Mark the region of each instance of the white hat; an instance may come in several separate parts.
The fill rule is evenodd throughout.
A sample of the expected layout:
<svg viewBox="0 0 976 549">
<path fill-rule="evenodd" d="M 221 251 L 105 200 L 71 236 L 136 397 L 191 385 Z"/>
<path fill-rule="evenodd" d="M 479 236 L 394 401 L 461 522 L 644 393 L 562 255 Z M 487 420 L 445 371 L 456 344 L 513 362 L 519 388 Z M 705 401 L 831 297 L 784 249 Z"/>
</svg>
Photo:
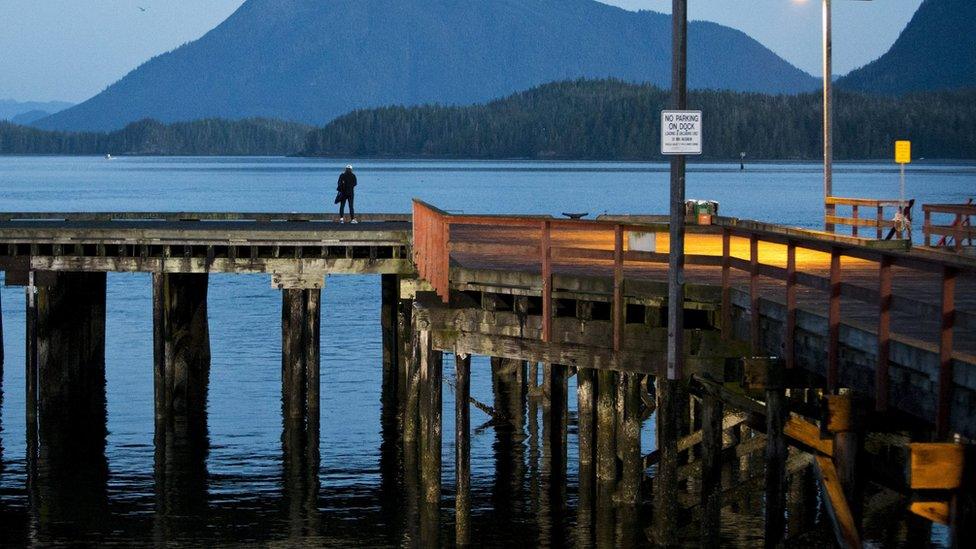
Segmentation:
<svg viewBox="0 0 976 549">
<path fill-rule="evenodd" d="M 353 169 L 352 165 L 347 165 L 346 168 L 347 170 L 351 170 Z"/>
</svg>

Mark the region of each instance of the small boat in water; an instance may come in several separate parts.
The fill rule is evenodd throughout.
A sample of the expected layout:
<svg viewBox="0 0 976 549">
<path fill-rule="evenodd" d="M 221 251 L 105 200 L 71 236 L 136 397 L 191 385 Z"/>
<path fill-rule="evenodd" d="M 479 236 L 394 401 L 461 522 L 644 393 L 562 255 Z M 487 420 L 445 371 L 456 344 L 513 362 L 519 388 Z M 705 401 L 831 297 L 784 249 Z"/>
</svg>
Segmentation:
<svg viewBox="0 0 976 549">
<path fill-rule="evenodd" d="M 105 157 L 106 160 L 112 160 L 113 158 L 114 157 L 110 154 L 106 154 Z"/>
</svg>

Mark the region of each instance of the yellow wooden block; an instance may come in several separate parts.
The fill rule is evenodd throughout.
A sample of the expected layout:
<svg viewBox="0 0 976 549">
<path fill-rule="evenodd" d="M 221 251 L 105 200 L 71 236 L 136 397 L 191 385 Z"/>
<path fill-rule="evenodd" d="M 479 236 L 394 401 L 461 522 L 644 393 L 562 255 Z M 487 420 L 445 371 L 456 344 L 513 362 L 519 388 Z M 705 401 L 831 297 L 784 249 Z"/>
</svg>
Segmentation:
<svg viewBox="0 0 976 549">
<path fill-rule="evenodd" d="M 964 464 L 964 453 L 962 445 L 951 443 L 911 443 L 910 448 L 910 483 L 912 489 L 931 489 L 952 490 L 961 486 Z"/>
</svg>

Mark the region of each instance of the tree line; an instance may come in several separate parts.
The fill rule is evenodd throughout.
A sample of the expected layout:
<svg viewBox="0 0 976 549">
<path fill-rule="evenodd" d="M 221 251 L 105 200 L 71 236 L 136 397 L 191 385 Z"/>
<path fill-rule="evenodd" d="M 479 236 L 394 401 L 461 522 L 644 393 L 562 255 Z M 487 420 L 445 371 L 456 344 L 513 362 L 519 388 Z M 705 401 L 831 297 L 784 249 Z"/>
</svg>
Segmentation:
<svg viewBox="0 0 976 549">
<path fill-rule="evenodd" d="M 669 92 L 650 85 L 637 85 L 615 80 L 579 80 L 548 84 L 488 104 L 462 107 L 431 105 L 415 107 L 391 107 L 355 111 L 309 133 L 303 154 L 314 156 L 573 159 L 612 160 L 660 160 L 660 111 L 669 107 Z M 836 159 L 887 159 L 893 155 L 893 141 L 911 138 L 916 156 L 945 159 L 976 159 L 976 89 L 912 94 L 898 98 L 837 91 L 834 98 L 834 152 Z M 788 160 L 812 160 L 822 157 L 821 95 L 817 93 L 790 95 L 771 95 L 725 91 L 694 91 L 689 93 L 689 108 L 703 111 L 703 158 L 717 160 L 737 159 L 743 151 L 751 159 Z"/>
<path fill-rule="evenodd" d="M 287 155 L 361 157 L 416 157 L 494 159 L 660 160 L 660 111 L 669 107 L 669 92 L 651 85 L 632 84 L 617 80 L 577 80 L 549 84 L 485 104 L 469 106 L 395 106 L 354 111 L 318 129 L 296 123 L 264 119 L 229 120 L 213 119 L 166 124 L 153 120 L 140 120 L 112 133 L 47 131 L 0 121 L 0 154 L 123 155 Z M 895 98 L 837 91 L 834 100 L 834 155 L 839 160 L 888 159 L 893 155 L 893 142 L 898 139 L 912 139 L 914 156 L 941 159 L 976 159 L 976 88 L 964 90 L 918 93 Z M 694 91 L 689 94 L 689 108 L 703 111 L 703 158 L 714 160 L 738 159 L 741 153 L 754 160 L 814 160 L 822 157 L 821 94 L 777 95 L 723 91 Z"/>
<path fill-rule="evenodd" d="M 235 121 L 212 119 L 166 124 L 149 119 L 131 123 L 121 130 L 110 132 L 71 132 L 45 131 L 0 120 L 0 154 L 115 155 L 228 155 L 286 155 L 301 150 L 310 127 L 301 124 L 264 119 L 249 119 Z"/>
</svg>

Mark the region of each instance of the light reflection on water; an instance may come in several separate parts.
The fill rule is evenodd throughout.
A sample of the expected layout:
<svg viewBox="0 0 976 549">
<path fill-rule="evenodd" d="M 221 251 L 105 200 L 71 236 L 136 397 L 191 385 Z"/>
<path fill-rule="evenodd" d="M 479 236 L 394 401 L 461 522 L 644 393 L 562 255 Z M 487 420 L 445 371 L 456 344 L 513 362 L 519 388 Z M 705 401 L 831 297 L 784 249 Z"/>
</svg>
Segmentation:
<svg viewBox="0 0 976 549">
<path fill-rule="evenodd" d="M 203 504 L 185 517 L 177 510 L 161 520 L 154 472 L 151 283 L 147 274 L 109 274 L 107 344 L 107 476 L 102 491 L 71 488 L 67 493 L 92 494 L 105 505 L 88 500 L 73 510 L 79 521 L 49 528 L 54 541 L 83 540 L 121 544 L 252 542 L 261 544 L 289 539 L 310 545 L 399 545 L 404 541 L 405 515 L 401 500 L 402 478 L 382 470 L 380 290 L 378 277 L 331 276 L 323 293 L 321 457 L 316 522 L 297 527 L 284 486 L 280 405 L 280 296 L 265 275 L 211 275 L 209 306 L 212 354 L 205 478 L 188 478 L 176 491 Z M 190 159 L 0 158 L 0 195 L 4 210 L 169 210 L 305 211 L 319 208 L 343 162 L 278 159 Z M 569 163 L 358 162 L 362 185 L 357 204 L 365 211 L 407 212 L 411 196 L 420 197 L 444 208 L 478 212 L 557 213 L 561 211 L 665 212 L 667 175 L 664 165 Z M 526 439 L 514 445 L 523 467 L 507 466 L 493 428 L 476 429 L 489 418 L 472 408 L 472 538 L 488 546 L 572 538 L 576 502 L 575 427 L 570 425 L 567 506 L 560 525 L 539 520 L 542 465 L 528 458 L 543 453 Z M 733 166 L 705 165 L 690 172 L 688 196 L 719 199 L 726 214 L 812 227 L 819 226 L 820 169 L 814 165 L 751 165 L 744 175 Z M 24 290 L 2 288 L 6 360 L 0 405 L 0 542 L 20 543 L 38 534 L 33 530 L 48 508 L 28 510 L 24 413 Z M 924 165 L 909 172 L 909 193 L 925 202 L 957 202 L 976 192 L 976 167 Z M 725 509 L 722 535 L 730 544 L 748 546 L 762 541 L 761 485 Z M 840 195 L 893 197 L 898 177 L 889 166 L 861 165 L 839 166 L 836 184 Z M 441 540 L 452 540 L 454 393 L 444 384 L 444 504 Z M 493 400 L 489 360 L 477 356 L 472 365 L 472 397 L 489 404 Z M 653 447 L 653 420 L 644 424 L 644 453 Z M 453 376 L 453 357 L 445 357 L 445 376 Z M 575 384 L 570 380 L 571 418 L 575 412 Z M 497 479 L 516 478 L 499 487 Z"/>
</svg>

